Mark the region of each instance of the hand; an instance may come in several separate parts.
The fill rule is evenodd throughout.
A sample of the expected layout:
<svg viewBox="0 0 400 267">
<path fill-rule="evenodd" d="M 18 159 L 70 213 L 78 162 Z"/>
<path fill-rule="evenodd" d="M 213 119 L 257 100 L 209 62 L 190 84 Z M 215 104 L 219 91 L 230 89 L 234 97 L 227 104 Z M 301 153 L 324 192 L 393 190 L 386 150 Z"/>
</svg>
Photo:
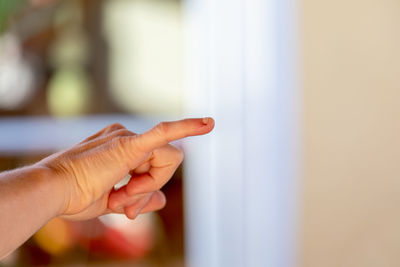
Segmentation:
<svg viewBox="0 0 400 267">
<path fill-rule="evenodd" d="M 99 132 L 71 148 L 53 155 L 37 163 L 40 167 L 44 167 L 50 170 L 51 176 L 58 180 L 62 186 L 59 187 L 62 204 L 59 215 L 69 219 L 80 220 L 88 219 L 109 213 L 125 213 L 128 218 L 133 219 L 140 213 L 161 209 L 165 204 L 165 197 L 160 189 L 171 177 L 183 159 L 183 154 L 179 149 L 169 144 L 169 142 L 190 136 L 201 135 L 210 132 L 214 126 L 214 121 L 210 118 L 204 119 L 189 119 L 172 122 L 162 122 L 144 134 L 135 134 L 119 124 L 110 125 Z M 128 184 L 117 190 L 113 190 L 115 185 L 129 173 L 133 176 Z"/>
</svg>

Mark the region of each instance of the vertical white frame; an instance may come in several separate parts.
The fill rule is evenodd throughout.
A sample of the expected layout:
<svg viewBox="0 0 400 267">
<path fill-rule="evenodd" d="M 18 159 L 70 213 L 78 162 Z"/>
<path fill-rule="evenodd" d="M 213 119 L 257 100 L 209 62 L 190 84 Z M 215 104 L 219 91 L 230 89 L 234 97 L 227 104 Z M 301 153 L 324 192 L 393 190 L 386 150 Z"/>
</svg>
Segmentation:
<svg viewBox="0 0 400 267">
<path fill-rule="evenodd" d="M 185 75 L 186 111 L 189 116 L 211 115 L 217 120 L 214 134 L 204 138 L 192 139 L 186 145 L 187 160 L 185 165 L 186 175 L 185 185 L 186 253 L 188 266 L 196 267 L 273 266 L 295 266 L 295 242 L 298 163 L 298 105 L 296 48 L 297 44 L 297 3 L 293 0 L 186 0 L 185 5 L 185 40 L 186 54 Z"/>
</svg>

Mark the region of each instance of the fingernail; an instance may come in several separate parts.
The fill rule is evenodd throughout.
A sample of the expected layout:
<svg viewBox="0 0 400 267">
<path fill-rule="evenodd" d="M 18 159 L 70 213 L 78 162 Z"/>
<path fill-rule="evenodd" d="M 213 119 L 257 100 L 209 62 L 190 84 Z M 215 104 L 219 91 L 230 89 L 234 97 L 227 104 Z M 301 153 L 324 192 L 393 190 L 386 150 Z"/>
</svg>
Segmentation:
<svg viewBox="0 0 400 267">
<path fill-rule="evenodd" d="M 210 121 L 212 119 L 210 117 L 206 117 L 202 119 L 203 124 L 207 125 Z"/>
</svg>

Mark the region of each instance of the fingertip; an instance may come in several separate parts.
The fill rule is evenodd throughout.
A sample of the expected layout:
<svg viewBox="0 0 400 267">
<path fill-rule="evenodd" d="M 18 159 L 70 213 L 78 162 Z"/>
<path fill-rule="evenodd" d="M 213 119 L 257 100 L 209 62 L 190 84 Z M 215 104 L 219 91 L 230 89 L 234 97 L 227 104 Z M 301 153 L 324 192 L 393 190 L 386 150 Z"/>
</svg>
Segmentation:
<svg viewBox="0 0 400 267">
<path fill-rule="evenodd" d="M 139 203 L 134 203 L 136 204 L 124 207 L 124 212 L 127 218 L 132 220 L 136 218 L 141 212 L 144 207 L 150 202 L 154 194 L 155 193 L 148 193 L 146 196 L 142 197 Z"/>
<path fill-rule="evenodd" d="M 153 194 L 152 198 L 154 198 L 159 204 L 160 202 L 160 209 L 164 208 L 166 204 L 167 200 L 165 194 L 161 191 L 157 191 Z"/>
<path fill-rule="evenodd" d="M 210 131 L 212 131 L 214 129 L 215 125 L 215 120 L 213 118 L 209 117 L 208 118 L 207 126 L 209 127 Z"/>
<path fill-rule="evenodd" d="M 205 125 L 207 125 L 209 122 L 210 118 L 208 117 L 206 117 L 202 119 L 202 123 Z"/>
<path fill-rule="evenodd" d="M 200 129 L 201 133 L 199 134 L 206 134 L 210 132 L 214 129 L 215 125 L 215 120 L 211 117 L 206 117 L 202 119 L 201 120 L 201 125 Z"/>
<path fill-rule="evenodd" d="M 202 119 L 202 123 L 205 125 L 214 125 L 215 123 L 214 119 L 211 117 L 205 117 Z"/>
<path fill-rule="evenodd" d="M 136 218 L 139 213 L 139 210 L 127 207 L 124 210 L 125 215 L 128 219 L 133 220 Z"/>
<path fill-rule="evenodd" d="M 161 191 L 156 191 L 152 196 L 152 197 L 147 206 L 144 207 L 141 211 L 141 213 L 144 213 L 151 212 L 163 209 L 166 206 L 167 200 L 163 192 Z"/>
</svg>

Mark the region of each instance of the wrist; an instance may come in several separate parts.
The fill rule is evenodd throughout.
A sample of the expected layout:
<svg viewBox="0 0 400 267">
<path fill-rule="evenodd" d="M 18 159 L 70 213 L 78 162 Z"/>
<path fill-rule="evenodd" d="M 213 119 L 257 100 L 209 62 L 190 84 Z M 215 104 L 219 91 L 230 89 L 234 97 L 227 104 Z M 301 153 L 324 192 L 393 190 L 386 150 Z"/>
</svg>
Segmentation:
<svg viewBox="0 0 400 267">
<path fill-rule="evenodd" d="M 49 168 L 48 167 L 37 164 L 28 167 L 30 174 L 29 176 L 34 178 L 37 184 L 38 189 L 41 190 L 44 200 L 48 201 L 48 204 L 51 208 L 51 212 L 52 218 L 63 214 L 66 206 L 65 195 L 65 182 L 63 178 Z"/>
</svg>

